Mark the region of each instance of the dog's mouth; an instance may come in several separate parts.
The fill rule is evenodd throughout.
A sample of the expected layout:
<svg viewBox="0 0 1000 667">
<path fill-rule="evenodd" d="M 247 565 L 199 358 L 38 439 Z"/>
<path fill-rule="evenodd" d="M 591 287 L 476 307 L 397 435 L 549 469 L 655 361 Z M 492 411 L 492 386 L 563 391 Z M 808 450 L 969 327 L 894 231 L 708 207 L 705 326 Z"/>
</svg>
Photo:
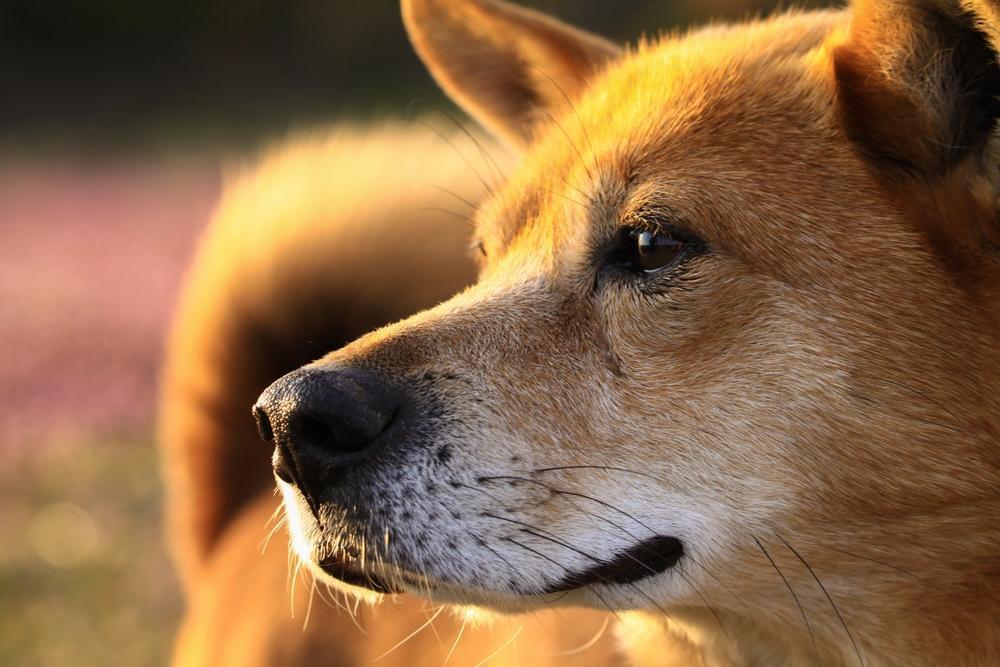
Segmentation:
<svg viewBox="0 0 1000 667">
<path fill-rule="evenodd" d="M 326 574 L 344 583 L 366 589 L 380 594 L 395 594 L 403 592 L 384 578 L 375 573 L 362 568 L 354 561 L 338 555 L 330 555 L 319 560 L 317 564 Z"/>
<path fill-rule="evenodd" d="M 657 536 L 646 540 L 622 552 L 609 561 L 601 562 L 586 570 L 569 574 L 557 583 L 546 589 L 545 593 L 559 593 L 593 584 L 615 584 L 626 585 L 663 572 L 672 567 L 679 561 L 684 552 L 683 545 L 677 538 L 666 536 Z"/>
<path fill-rule="evenodd" d="M 620 553 L 610 560 L 598 563 L 585 570 L 569 574 L 553 585 L 546 588 L 544 594 L 561 593 L 594 584 L 615 585 L 628 585 L 651 576 L 659 574 L 673 567 L 684 554 L 683 543 L 677 538 L 666 536 L 657 536 L 648 539 Z M 317 565 L 328 575 L 346 584 L 382 594 L 398 594 L 404 592 L 402 588 L 367 568 L 361 566 L 357 560 L 338 554 L 327 556 L 317 561 Z"/>
</svg>

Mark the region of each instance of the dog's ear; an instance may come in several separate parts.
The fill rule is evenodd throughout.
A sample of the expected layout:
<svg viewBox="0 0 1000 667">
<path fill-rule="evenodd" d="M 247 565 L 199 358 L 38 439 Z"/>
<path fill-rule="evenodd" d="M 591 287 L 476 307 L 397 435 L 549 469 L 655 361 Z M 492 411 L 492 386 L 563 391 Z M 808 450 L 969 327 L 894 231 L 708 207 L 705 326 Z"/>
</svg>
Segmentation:
<svg viewBox="0 0 1000 667">
<path fill-rule="evenodd" d="M 839 107 L 844 128 L 864 154 L 891 178 L 940 176 L 965 159 L 982 157 L 1000 116 L 1000 66 L 997 59 L 999 3 L 995 0 L 855 0 L 852 5 L 852 21 L 846 41 L 833 52 Z"/>
<path fill-rule="evenodd" d="M 529 142 L 536 124 L 563 110 L 594 72 L 620 52 L 619 48 L 605 40 L 538 13 L 495 0 L 402 0 L 404 22 L 413 45 L 436 80 L 453 99 L 489 130 L 517 147 Z"/>
</svg>

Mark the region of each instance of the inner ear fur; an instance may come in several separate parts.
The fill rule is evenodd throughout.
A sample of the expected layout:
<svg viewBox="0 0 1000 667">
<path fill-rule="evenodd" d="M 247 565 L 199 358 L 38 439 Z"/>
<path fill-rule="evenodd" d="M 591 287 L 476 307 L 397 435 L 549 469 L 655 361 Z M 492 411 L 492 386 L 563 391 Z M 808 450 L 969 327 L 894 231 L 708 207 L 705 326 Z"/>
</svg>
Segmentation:
<svg viewBox="0 0 1000 667">
<path fill-rule="evenodd" d="M 563 111 L 597 69 L 620 53 L 620 49 L 602 38 L 577 29 L 542 14 L 495 0 L 402 0 L 403 18 L 412 43 L 433 76 L 450 97 L 490 131 L 515 146 L 522 146 L 530 141 L 538 123 Z"/>
<path fill-rule="evenodd" d="M 852 4 L 852 22 L 847 40 L 834 50 L 834 68 L 838 86 L 839 107 L 844 128 L 863 154 L 892 176 L 941 175 L 970 156 L 982 156 L 1000 117 L 1000 66 L 997 61 L 997 4 L 957 0 L 858 0 Z"/>
</svg>

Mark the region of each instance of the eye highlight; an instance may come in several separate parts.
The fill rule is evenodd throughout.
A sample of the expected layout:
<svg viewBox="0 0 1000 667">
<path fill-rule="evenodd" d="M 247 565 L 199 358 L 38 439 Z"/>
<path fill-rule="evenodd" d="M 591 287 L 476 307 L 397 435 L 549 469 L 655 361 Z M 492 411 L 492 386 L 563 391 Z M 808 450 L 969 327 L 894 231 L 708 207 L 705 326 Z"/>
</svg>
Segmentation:
<svg viewBox="0 0 1000 667">
<path fill-rule="evenodd" d="M 629 231 L 627 237 L 624 241 L 627 245 L 624 255 L 625 263 L 634 272 L 657 273 L 673 266 L 683 257 L 691 244 L 687 240 L 678 237 L 665 230 L 650 231 L 633 229 Z"/>
</svg>

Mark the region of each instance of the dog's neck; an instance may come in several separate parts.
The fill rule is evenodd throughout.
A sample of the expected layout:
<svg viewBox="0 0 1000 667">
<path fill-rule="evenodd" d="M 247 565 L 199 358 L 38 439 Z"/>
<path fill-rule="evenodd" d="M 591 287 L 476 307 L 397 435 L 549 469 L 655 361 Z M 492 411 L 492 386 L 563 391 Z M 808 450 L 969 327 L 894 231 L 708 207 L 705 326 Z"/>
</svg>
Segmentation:
<svg viewBox="0 0 1000 667">
<path fill-rule="evenodd" d="M 922 549 L 897 551 L 911 554 L 910 561 L 892 563 L 854 558 L 856 569 L 849 585 L 834 589 L 837 607 L 809 604 L 806 591 L 800 591 L 804 608 L 793 624 L 764 609 L 724 609 L 670 608 L 668 617 L 658 611 L 621 614 L 617 635 L 630 664 L 638 666 L 675 666 L 734 667 L 812 665 L 886 667 L 901 665 L 1000 665 L 1000 556 L 994 546 L 1000 542 L 1000 528 L 992 518 L 1000 516 L 1000 497 L 940 509 L 937 516 L 904 517 L 895 522 L 894 535 L 860 536 L 868 545 L 873 538 L 892 552 L 892 539 L 905 532 L 924 544 Z M 776 588 L 774 605 L 776 610 L 795 603 L 782 598 L 786 590 Z M 947 554 L 936 562 L 920 561 L 935 554 Z M 843 591 L 856 591 L 854 597 L 847 597 Z"/>
</svg>

